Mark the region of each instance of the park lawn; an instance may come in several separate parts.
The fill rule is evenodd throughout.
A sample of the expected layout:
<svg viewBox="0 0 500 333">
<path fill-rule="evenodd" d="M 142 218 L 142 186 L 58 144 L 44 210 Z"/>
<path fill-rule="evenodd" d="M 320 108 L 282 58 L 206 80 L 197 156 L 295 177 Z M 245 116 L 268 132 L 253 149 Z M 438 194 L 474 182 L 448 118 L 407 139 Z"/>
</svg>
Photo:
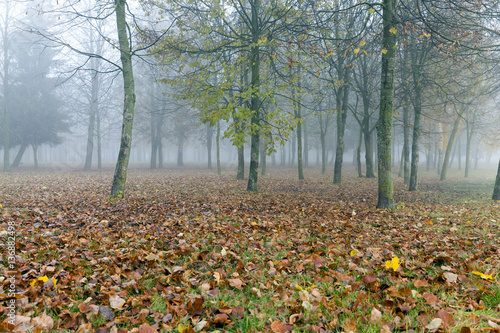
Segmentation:
<svg viewBox="0 0 500 333">
<path fill-rule="evenodd" d="M 0 180 L 1 232 L 7 243 L 9 221 L 15 227 L 17 310 L 15 330 L 101 332 L 347 332 L 465 332 L 498 331 L 500 327 L 500 203 L 490 200 L 494 176 L 486 178 L 479 173 L 466 180 L 454 174 L 444 183 L 431 173 L 420 176 L 420 191 L 409 193 L 400 179 L 395 178 L 396 210 L 376 210 L 377 179 L 358 179 L 352 170 L 346 170 L 342 185 L 332 185 L 331 175 L 322 175 L 317 169 L 306 169 L 306 181 L 297 180 L 296 169 L 270 169 L 267 175 L 259 178 L 259 193 L 246 193 L 246 181 L 236 180 L 234 171 L 226 171 L 220 176 L 210 170 L 130 170 L 125 199 L 112 199 L 108 197 L 113 172 L 21 172 L 3 175 Z M 4 244 L 2 255 L 4 292 L 1 296 L 2 329 L 10 330 L 8 314 L 9 265 L 7 249 Z"/>
</svg>

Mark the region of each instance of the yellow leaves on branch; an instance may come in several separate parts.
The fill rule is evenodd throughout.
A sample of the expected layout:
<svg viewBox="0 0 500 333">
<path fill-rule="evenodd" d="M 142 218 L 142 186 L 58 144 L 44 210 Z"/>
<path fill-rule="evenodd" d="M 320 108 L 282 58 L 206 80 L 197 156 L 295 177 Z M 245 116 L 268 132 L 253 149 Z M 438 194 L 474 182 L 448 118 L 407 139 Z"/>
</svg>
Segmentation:
<svg viewBox="0 0 500 333">
<path fill-rule="evenodd" d="M 394 27 L 392 27 L 389 31 L 394 34 L 397 34 L 397 29 Z"/>
<path fill-rule="evenodd" d="M 400 264 L 399 263 L 399 258 L 397 257 L 393 257 L 392 260 L 386 262 L 385 264 L 385 268 L 389 269 L 391 268 L 395 271 L 399 268 Z"/>
<path fill-rule="evenodd" d="M 424 33 L 418 37 L 421 38 L 421 39 L 425 37 L 430 38 L 431 36 L 431 34 L 429 33 Z"/>
<path fill-rule="evenodd" d="M 360 48 L 356 48 L 354 51 L 355 54 L 358 54 L 360 50 Z"/>
<path fill-rule="evenodd" d="M 374 8 L 370 8 L 369 11 L 370 14 L 372 14 L 376 11 L 375 10 Z"/>
<path fill-rule="evenodd" d="M 382 48 L 381 53 L 386 54 L 388 52 L 387 49 L 383 49 Z"/>
<path fill-rule="evenodd" d="M 492 274 L 487 275 L 477 271 L 472 271 L 471 273 L 475 275 L 477 275 L 481 277 L 482 279 L 489 280 L 493 280 L 493 278 Z"/>
</svg>

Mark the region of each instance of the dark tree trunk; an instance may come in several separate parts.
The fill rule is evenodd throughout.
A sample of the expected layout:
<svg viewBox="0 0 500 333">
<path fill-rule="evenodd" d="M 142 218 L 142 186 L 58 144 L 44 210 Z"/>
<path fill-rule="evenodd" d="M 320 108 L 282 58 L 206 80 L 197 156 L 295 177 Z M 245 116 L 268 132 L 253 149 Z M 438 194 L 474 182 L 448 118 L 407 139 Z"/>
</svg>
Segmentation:
<svg viewBox="0 0 500 333">
<path fill-rule="evenodd" d="M 124 195 L 132 138 L 132 133 L 135 102 L 135 88 L 132 63 L 132 56 L 128 36 L 128 30 L 125 14 L 126 0 L 115 0 L 115 8 L 119 45 L 122 67 L 122 71 L 124 86 L 124 103 L 122 127 L 120 147 L 111 190 L 111 197 L 123 197 Z"/>
<path fill-rule="evenodd" d="M 20 146 L 20 147 L 13 162 L 11 166 L 11 168 L 16 168 L 18 167 L 23 156 L 28 145 L 24 143 Z"/>
<path fill-rule="evenodd" d="M 358 177 L 363 177 L 362 171 L 361 156 L 361 151 L 363 136 L 363 131 L 361 127 L 360 129 L 359 136 L 358 145 L 356 149 L 356 162 L 358 173 Z"/>
<path fill-rule="evenodd" d="M 35 169 L 38 169 L 39 166 L 38 161 L 38 153 L 37 155 L 38 150 L 38 146 L 36 145 L 32 145 L 33 153 L 34 165 Z"/>
<path fill-rule="evenodd" d="M 382 209 L 391 209 L 395 207 L 393 195 L 393 187 L 391 161 L 392 130 L 393 120 L 394 84 L 395 56 L 396 35 L 391 31 L 397 23 L 396 16 L 396 0 L 384 0 L 383 19 L 383 38 L 382 43 L 387 52 L 382 55 L 381 85 L 380 102 L 380 110 L 379 119 L 377 127 L 378 177 L 378 201 L 377 208 Z"/>
<path fill-rule="evenodd" d="M 494 190 L 492 198 L 494 200 L 500 200 L 500 160 L 499 162 L 496 179 L 495 183 Z"/>
<path fill-rule="evenodd" d="M 450 135 L 446 149 L 445 155 L 441 172 L 440 181 L 446 180 L 447 175 L 447 171 L 449 167 L 449 162 L 450 158 L 451 150 L 453 146 L 456 135 L 458 131 L 459 125 L 466 108 L 465 106 L 461 106 L 461 109 L 454 122 L 453 126 L 452 131 Z"/>
<path fill-rule="evenodd" d="M 209 122 L 207 125 L 206 137 L 207 143 L 207 157 L 208 161 L 207 165 L 208 169 L 212 169 L 212 151 L 213 131 L 213 127 Z"/>
<path fill-rule="evenodd" d="M 177 161 L 177 166 L 184 166 L 183 159 L 183 149 L 184 141 L 182 140 L 180 140 L 178 144 Z"/>
<path fill-rule="evenodd" d="M 221 120 L 217 121 L 216 138 L 216 148 L 217 166 L 217 172 L 219 176 L 221 173 L 221 169 L 220 150 L 220 121 Z"/>
<path fill-rule="evenodd" d="M 257 186 L 258 174 L 259 158 L 260 124 L 260 52 L 259 47 L 260 31 L 259 22 L 260 0 L 254 0 L 251 9 L 252 40 L 251 55 L 251 105 L 250 109 L 252 113 L 251 120 L 251 126 L 252 130 L 251 141 L 250 162 L 249 175 L 247 187 L 247 191 L 257 192 L 258 188 Z"/>
<path fill-rule="evenodd" d="M 334 173 L 333 184 L 341 184 L 341 178 L 345 145 L 344 139 L 347 115 L 348 100 L 349 92 L 349 79 L 350 71 L 347 67 L 345 70 L 345 75 L 342 89 L 337 98 L 337 106 L 338 110 L 337 115 L 337 145 L 335 157 Z"/>
</svg>

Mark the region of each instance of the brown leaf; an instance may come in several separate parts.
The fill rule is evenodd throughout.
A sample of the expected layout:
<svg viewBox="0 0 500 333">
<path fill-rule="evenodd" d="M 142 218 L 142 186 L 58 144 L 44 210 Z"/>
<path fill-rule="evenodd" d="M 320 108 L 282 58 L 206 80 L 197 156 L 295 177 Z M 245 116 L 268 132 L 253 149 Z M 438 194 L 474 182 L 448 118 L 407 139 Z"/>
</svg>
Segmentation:
<svg viewBox="0 0 500 333">
<path fill-rule="evenodd" d="M 279 321 L 273 321 L 271 325 L 271 330 L 275 333 L 287 333 L 288 331 L 286 327 Z"/>
<path fill-rule="evenodd" d="M 454 325 L 455 322 L 453 316 L 447 311 L 443 309 L 437 312 L 436 317 L 441 319 L 442 321 L 443 328 L 446 329 Z"/>
<path fill-rule="evenodd" d="M 381 320 L 382 314 L 377 308 L 373 307 L 371 311 L 370 320 L 370 321 L 374 323 L 378 323 Z"/>
<path fill-rule="evenodd" d="M 450 272 L 445 272 L 444 274 L 443 272 L 443 276 L 447 281 L 447 282 L 451 283 L 455 283 L 457 281 L 458 277 L 458 275 Z"/>
<path fill-rule="evenodd" d="M 202 312 L 203 310 L 203 304 L 204 300 L 203 297 L 199 296 L 191 298 L 188 302 L 188 309 L 191 313 Z"/>
<path fill-rule="evenodd" d="M 380 333 L 390 333 L 392 332 L 389 326 L 387 325 L 385 325 L 381 327 Z"/>
<path fill-rule="evenodd" d="M 472 333 L 472 331 L 470 327 L 462 327 L 460 331 L 460 333 Z"/>
<path fill-rule="evenodd" d="M 344 321 L 344 330 L 346 333 L 353 332 L 357 332 L 357 325 L 356 321 L 352 318 L 351 318 Z"/>
<path fill-rule="evenodd" d="M 240 290 L 242 290 L 244 283 L 241 279 L 235 278 L 237 279 L 228 279 L 227 281 L 229 282 L 230 286 L 236 288 Z"/>
<path fill-rule="evenodd" d="M 228 316 L 227 314 L 224 313 L 215 315 L 213 322 L 217 326 L 223 326 L 231 321 Z"/>
<path fill-rule="evenodd" d="M 53 318 L 45 314 L 45 312 L 40 315 L 40 316 L 33 318 L 32 317 L 31 323 L 33 326 L 35 330 L 49 331 L 53 328 L 54 324 Z"/>
<path fill-rule="evenodd" d="M 369 274 L 363 277 L 363 282 L 368 285 L 373 283 L 377 281 L 377 277 L 373 274 Z"/>
<path fill-rule="evenodd" d="M 143 323 L 140 327 L 139 329 L 139 333 L 154 333 L 158 332 L 158 330 L 151 326 L 147 323 Z"/>
<path fill-rule="evenodd" d="M 418 280 L 418 279 L 414 281 L 415 288 L 416 287 L 428 287 L 429 285 L 428 281 L 426 280 Z"/>
<path fill-rule="evenodd" d="M 433 294 L 426 292 L 424 292 L 422 296 L 427 301 L 429 305 L 433 305 L 437 303 L 439 300 L 437 296 Z"/>
</svg>

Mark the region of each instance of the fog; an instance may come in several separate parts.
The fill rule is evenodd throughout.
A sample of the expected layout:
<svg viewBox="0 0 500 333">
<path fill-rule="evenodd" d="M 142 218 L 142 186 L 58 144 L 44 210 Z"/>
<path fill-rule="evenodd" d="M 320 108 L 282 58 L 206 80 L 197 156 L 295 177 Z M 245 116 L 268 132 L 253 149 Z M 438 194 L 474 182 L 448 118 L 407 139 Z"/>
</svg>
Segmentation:
<svg viewBox="0 0 500 333">
<path fill-rule="evenodd" d="M 259 110 L 260 166 L 279 167 L 287 166 L 322 167 L 325 173 L 347 164 L 356 167 L 360 176 L 373 177 L 377 170 L 377 127 L 380 105 L 381 56 L 388 51 L 381 44 L 380 13 L 367 7 L 328 8 L 331 20 L 319 15 L 312 8 L 289 12 L 289 17 L 278 17 L 273 26 L 263 27 L 257 45 L 234 31 L 241 25 L 236 4 L 204 8 L 219 13 L 204 17 L 196 7 L 185 6 L 183 15 L 193 21 L 184 21 L 173 14 L 182 9 L 170 4 L 161 10 L 151 4 L 133 1 L 127 16 L 135 82 L 135 109 L 129 162 L 132 167 L 149 168 L 195 167 L 216 169 L 218 158 L 222 169 L 237 169 L 240 153 L 247 165 L 256 129 L 252 114 Z M 123 136 L 124 84 L 114 10 L 111 2 L 23 2 L 4 0 L 0 8 L 2 36 L 2 75 L 1 162 L 6 169 L 43 168 L 66 168 L 91 170 L 112 168 L 117 161 Z M 393 32 L 399 38 L 395 46 L 394 107 L 391 154 L 393 171 L 406 179 L 414 162 L 423 170 L 434 170 L 446 179 L 446 169 L 496 168 L 499 156 L 500 113 L 498 109 L 498 36 L 495 32 L 482 33 L 485 26 L 495 27 L 496 17 L 486 17 L 479 13 L 457 21 L 460 33 L 453 30 L 444 14 L 439 31 L 431 29 L 436 22 L 424 17 L 408 17 L 403 5 Z M 260 65 L 259 94 L 251 88 L 255 67 L 249 61 L 250 52 L 257 46 L 261 52 L 257 59 Z M 321 35 L 330 28 L 333 36 Z M 309 28 L 297 33 L 306 23 Z"/>
</svg>

